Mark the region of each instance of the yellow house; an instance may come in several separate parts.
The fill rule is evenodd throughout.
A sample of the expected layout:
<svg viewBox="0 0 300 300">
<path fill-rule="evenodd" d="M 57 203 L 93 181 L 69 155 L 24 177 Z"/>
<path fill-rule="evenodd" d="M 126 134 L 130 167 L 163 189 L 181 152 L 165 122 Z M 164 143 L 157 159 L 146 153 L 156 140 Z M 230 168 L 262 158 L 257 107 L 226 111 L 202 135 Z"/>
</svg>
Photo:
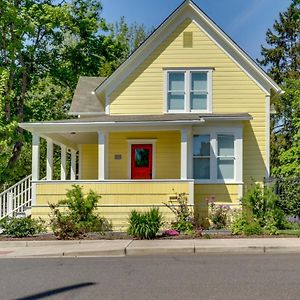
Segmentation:
<svg viewBox="0 0 300 300">
<path fill-rule="evenodd" d="M 174 193 L 187 192 L 189 202 L 200 217 L 205 215 L 207 197 L 214 195 L 217 201 L 234 205 L 238 204 L 247 184 L 253 179 L 261 183 L 269 173 L 270 92 L 281 93 L 279 86 L 193 2 L 187 0 L 182 3 L 122 65 L 108 78 L 80 77 L 70 110 L 73 119 L 49 122 L 21 123 L 21 127 L 31 132 L 33 136 L 32 155 L 32 215 L 46 217 L 49 213 L 48 202 L 55 202 L 63 198 L 66 192 L 74 183 L 83 186 L 85 191 L 93 189 L 101 195 L 101 213 L 112 220 L 114 227 L 119 229 L 126 227 L 128 215 L 133 208 L 146 209 L 155 205 L 167 213 L 162 202 L 167 202 Z M 47 177 L 42 181 L 39 174 L 40 165 L 39 157 L 40 138 L 47 139 Z M 59 145 L 61 149 L 61 180 L 53 180 L 53 144 Z M 67 155 L 71 155 L 70 179 L 67 175 Z"/>
</svg>

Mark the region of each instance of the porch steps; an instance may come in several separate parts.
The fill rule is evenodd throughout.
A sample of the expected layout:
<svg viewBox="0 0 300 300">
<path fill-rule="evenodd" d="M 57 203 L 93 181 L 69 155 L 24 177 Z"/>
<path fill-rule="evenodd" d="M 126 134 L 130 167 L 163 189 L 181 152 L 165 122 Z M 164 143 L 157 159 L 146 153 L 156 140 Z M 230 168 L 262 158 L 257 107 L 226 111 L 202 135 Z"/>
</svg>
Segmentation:
<svg viewBox="0 0 300 300">
<path fill-rule="evenodd" d="M 29 175 L 11 187 L 1 193 L 0 194 L 0 220 L 6 217 L 22 217 L 27 216 L 31 214 L 32 196 L 32 175 Z"/>
</svg>

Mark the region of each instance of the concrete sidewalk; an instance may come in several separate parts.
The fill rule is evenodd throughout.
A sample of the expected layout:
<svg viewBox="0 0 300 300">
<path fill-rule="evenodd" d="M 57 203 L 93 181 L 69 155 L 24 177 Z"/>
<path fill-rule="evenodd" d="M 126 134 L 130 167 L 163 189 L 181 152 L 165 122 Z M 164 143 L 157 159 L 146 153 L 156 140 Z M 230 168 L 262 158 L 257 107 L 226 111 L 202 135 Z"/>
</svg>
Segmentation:
<svg viewBox="0 0 300 300">
<path fill-rule="evenodd" d="M 242 253 L 246 254 L 281 253 L 300 253 L 300 239 L 296 238 L 264 238 L 244 239 L 206 239 L 184 240 L 99 240 L 87 241 L 88 240 L 75 241 L 0 241 L 0 258 L 49 257 L 89 257 L 124 256 L 128 255 L 132 256 L 141 255 L 175 255 L 179 254 L 194 255 L 208 253 Z"/>
</svg>

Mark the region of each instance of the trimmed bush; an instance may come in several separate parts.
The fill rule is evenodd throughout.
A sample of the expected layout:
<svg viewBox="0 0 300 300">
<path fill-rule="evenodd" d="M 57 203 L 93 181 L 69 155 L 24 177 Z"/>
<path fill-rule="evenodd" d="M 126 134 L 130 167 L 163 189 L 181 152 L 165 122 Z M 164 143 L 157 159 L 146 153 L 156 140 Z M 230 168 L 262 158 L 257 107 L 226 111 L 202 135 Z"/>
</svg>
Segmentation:
<svg viewBox="0 0 300 300">
<path fill-rule="evenodd" d="M 134 237 L 142 239 L 154 239 L 159 231 L 163 224 L 163 221 L 162 214 L 160 213 L 158 208 L 152 208 L 150 211 L 146 212 L 139 212 L 135 210 L 131 211 L 129 218 L 129 223 L 128 234 Z"/>
</svg>

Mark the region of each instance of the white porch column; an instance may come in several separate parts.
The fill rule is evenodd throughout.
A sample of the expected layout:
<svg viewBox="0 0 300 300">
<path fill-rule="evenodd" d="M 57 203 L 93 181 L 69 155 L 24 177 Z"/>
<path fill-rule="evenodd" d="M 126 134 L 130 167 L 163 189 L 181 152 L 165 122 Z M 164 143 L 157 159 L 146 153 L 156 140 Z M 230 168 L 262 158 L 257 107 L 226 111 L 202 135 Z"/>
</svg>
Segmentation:
<svg viewBox="0 0 300 300">
<path fill-rule="evenodd" d="M 106 178 L 106 167 L 107 161 L 106 163 L 107 149 L 106 151 L 107 146 L 106 139 L 107 134 L 108 133 L 100 131 L 102 132 L 98 132 L 98 180 L 105 180 Z"/>
<path fill-rule="evenodd" d="M 37 134 L 33 133 L 32 136 L 32 180 L 35 181 L 40 179 L 40 136 Z"/>
<path fill-rule="evenodd" d="M 46 179 L 48 180 L 52 180 L 53 178 L 53 141 L 49 138 L 47 138 L 47 153 L 46 170 Z"/>
<path fill-rule="evenodd" d="M 76 150 L 71 149 L 71 168 L 70 172 L 71 172 L 70 178 L 72 181 L 76 180 Z"/>
<path fill-rule="evenodd" d="M 188 129 L 184 128 L 185 129 L 181 129 L 181 161 L 180 163 L 181 167 L 180 169 L 181 179 L 184 179 L 183 180 L 188 178 Z"/>
<path fill-rule="evenodd" d="M 62 180 L 66 180 L 66 161 L 67 149 L 65 145 L 61 145 L 61 174 L 60 179 Z"/>
</svg>

